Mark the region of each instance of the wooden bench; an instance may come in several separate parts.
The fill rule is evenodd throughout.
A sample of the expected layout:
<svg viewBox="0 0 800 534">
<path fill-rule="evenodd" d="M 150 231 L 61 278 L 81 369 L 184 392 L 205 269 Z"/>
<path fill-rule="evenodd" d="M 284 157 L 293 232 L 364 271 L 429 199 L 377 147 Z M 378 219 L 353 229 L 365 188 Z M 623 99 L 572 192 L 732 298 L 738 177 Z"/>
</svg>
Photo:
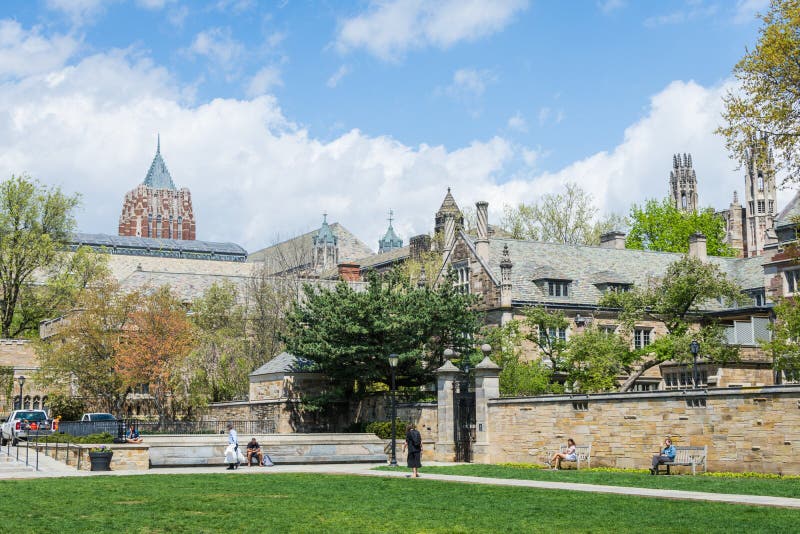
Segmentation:
<svg viewBox="0 0 800 534">
<path fill-rule="evenodd" d="M 583 462 L 585 468 L 591 468 L 591 445 L 583 445 L 581 446 L 576 446 L 576 461 L 573 462 L 576 464 L 576 469 L 580 469 Z M 566 453 L 568 447 L 565 445 L 561 445 L 559 451 L 561 453 Z M 572 462 L 568 460 L 562 460 L 561 462 L 562 466 L 565 462 Z"/>
<path fill-rule="evenodd" d="M 671 466 L 690 466 L 692 470 L 692 474 L 696 475 L 696 468 L 699 464 L 703 466 L 703 472 L 706 472 L 706 468 L 707 446 L 676 446 L 676 455 L 674 461 L 661 463 L 656 468 L 656 474 L 658 474 L 661 466 L 666 466 L 666 474 L 669 475 Z"/>
</svg>

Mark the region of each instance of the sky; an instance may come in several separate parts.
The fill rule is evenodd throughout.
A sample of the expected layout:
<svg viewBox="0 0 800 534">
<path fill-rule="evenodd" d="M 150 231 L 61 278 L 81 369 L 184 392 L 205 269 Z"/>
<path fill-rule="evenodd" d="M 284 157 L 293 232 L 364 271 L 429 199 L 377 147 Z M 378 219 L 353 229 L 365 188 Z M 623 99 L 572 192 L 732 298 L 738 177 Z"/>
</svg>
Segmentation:
<svg viewBox="0 0 800 534">
<path fill-rule="evenodd" d="M 432 231 L 433 217 L 449 187 L 461 207 L 488 200 L 490 224 L 502 217 L 503 206 L 536 201 L 542 194 L 559 192 L 570 181 L 590 192 L 600 212 L 627 213 L 632 203 L 666 196 L 673 153 L 692 153 L 701 205 L 724 209 L 745 180 L 714 130 L 721 124 L 722 96 L 737 88 L 731 69 L 758 37 L 757 13 L 767 8 L 768 0 L 575 0 L 571 1 L 503 0 L 260 1 L 252 0 L 5 0 L 0 9 L 0 176 L 27 173 L 42 182 L 83 196 L 77 222 L 80 231 L 115 234 L 124 195 L 145 179 L 160 133 L 162 154 L 177 186 L 191 189 L 199 240 L 236 242 L 252 251 L 318 227 L 325 212 L 375 249 L 387 226 L 388 211 L 393 209 L 395 229 L 407 244 L 409 236 Z M 794 191 L 779 192 L 779 207 Z"/>
</svg>

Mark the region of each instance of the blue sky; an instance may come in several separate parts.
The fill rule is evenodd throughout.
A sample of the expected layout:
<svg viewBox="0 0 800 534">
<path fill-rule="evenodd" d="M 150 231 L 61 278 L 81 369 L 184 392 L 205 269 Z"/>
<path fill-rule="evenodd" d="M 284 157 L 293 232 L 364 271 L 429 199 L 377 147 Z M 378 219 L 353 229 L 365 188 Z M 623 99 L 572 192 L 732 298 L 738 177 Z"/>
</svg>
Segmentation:
<svg viewBox="0 0 800 534">
<path fill-rule="evenodd" d="M 692 152 L 700 181 L 701 204 L 724 208 L 743 180 L 712 130 L 719 122 L 720 96 L 735 88 L 730 69 L 757 37 L 756 11 L 766 8 L 766 0 L 637 2 L 624 0 L 554 2 L 516 0 L 470 1 L 294 2 L 144 0 L 44 0 L 3 2 L 0 11 L 0 96 L 6 103 L 0 134 L 7 149 L 0 162 L 4 174 L 24 172 L 85 195 L 79 222 L 83 231 L 114 233 L 124 193 L 141 181 L 152 157 L 156 132 L 161 131 L 163 153 L 177 184 L 192 189 L 200 238 L 237 241 L 251 250 L 316 226 L 326 211 L 372 246 L 385 228 L 385 212 L 394 207 L 401 237 L 429 231 L 433 214 L 449 185 L 462 206 L 486 198 L 496 220 L 504 205 L 530 201 L 573 180 L 594 194 L 600 210 L 626 212 L 631 203 L 665 195 L 673 152 Z"/>
</svg>

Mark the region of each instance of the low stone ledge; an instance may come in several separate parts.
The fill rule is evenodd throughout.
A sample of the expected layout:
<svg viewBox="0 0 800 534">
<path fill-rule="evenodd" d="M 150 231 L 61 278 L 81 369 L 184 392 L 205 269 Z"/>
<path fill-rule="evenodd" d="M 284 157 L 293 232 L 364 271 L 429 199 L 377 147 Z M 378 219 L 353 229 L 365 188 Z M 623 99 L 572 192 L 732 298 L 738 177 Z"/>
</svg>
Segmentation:
<svg viewBox="0 0 800 534">
<path fill-rule="evenodd" d="M 59 443 L 57 448 L 55 443 L 38 443 L 39 452 L 77 469 L 89 471 L 91 467 L 89 452 L 92 448 L 97 448 L 104 445 L 112 450 L 111 470 L 149 470 L 149 452 L 150 446 L 146 444 L 67 444 Z"/>
</svg>

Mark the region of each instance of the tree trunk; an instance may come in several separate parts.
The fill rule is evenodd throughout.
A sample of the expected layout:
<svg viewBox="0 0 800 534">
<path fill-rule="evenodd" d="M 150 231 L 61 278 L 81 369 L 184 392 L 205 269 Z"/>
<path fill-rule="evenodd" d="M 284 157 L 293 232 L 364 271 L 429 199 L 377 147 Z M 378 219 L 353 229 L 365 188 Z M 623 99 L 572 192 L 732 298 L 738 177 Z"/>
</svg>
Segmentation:
<svg viewBox="0 0 800 534">
<path fill-rule="evenodd" d="M 640 368 L 632 373 L 623 383 L 620 388 L 620 392 L 628 392 L 632 388 L 635 383 L 647 370 L 660 363 L 660 360 L 654 358 L 643 362 Z"/>
</svg>

